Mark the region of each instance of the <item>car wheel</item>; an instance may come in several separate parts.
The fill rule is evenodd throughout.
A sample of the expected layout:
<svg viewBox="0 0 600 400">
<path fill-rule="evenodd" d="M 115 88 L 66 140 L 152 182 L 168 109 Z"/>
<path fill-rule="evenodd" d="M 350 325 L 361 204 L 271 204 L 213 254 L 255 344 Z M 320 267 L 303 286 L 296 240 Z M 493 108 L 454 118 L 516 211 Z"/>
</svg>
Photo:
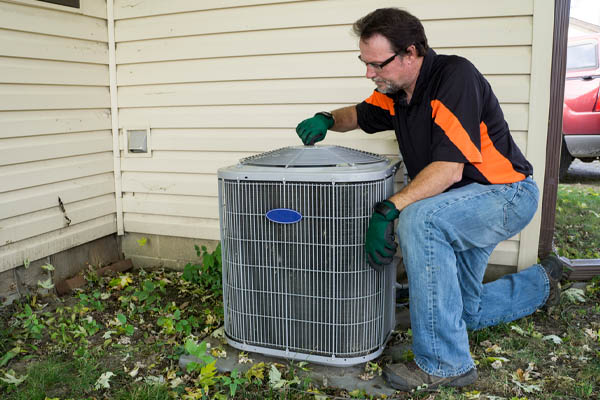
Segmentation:
<svg viewBox="0 0 600 400">
<path fill-rule="evenodd" d="M 569 152 L 566 145 L 564 139 L 562 142 L 560 157 L 559 172 L 559 180 L 563 180 L 564 179 L 571 164 L 573 160 L 573 158 Z"/>
</svg>

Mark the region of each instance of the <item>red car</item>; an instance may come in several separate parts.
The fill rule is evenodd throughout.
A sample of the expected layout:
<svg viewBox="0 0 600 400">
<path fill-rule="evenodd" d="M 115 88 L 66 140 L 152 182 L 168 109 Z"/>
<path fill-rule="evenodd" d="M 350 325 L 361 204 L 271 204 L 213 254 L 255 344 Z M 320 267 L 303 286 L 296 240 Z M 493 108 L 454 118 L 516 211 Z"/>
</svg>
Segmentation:
<svg viewBox="0 0 600 400">
<path fill-rule="evenodd" d="M 560 164 L 560 177 L 564 177 L 573 159 L 577 158 L 585 162 L 591 162 L 600 158 L 600 101 L 599 97 L 600 83 L 600 34 L 595 34 L 570 38 L 568 42 L 566 76 L 563 115 L 563 140 Z"/>
</svg>

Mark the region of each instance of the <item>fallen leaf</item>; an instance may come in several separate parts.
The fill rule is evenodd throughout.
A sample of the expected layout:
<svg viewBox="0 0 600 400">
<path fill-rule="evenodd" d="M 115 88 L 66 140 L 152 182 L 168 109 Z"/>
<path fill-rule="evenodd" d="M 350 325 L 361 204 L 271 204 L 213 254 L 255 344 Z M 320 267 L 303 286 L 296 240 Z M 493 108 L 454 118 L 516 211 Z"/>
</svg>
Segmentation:
<svg viewBox="0 0 600 400">
<path fill-rule="evenodd" d="M 116 334 L 118 332 L 110 330 L 108 331 L 107 331 L 103 334 L 102 338 L 105 339 L 110 339 L 112 334 Z"/>
<path fill-rule="evenodd" d="M 131 344 L 131 338 L 127 336 L 123 336 L 119 338 L 117 342 L 122 345 L 127 345 Z"/>
<path fill-rule="evenodd" d="M 503 353 L 503 351 L 501 347 L 499 345 L 495 344 L 485 349 L 485 352 L 488 353 L 499 354 Z"/>
<path fill-rule="evenodd" d="M 119 289 L 119 290 L 124 288 L 128 286 L 129 284 L 133 282 L 132 278 L 127 274 L 125 275 L 121 275 L 118 277 L 111 280 L 109 284 L 111 287 Z"/>
<path fill-rule="evenodd" d="M 527 336 L 526 332 L 523 329 L 516 325 L 511 325 L 511 330 L 513 330 L 522 336 Z"/>
<path fill-rule="evenodd" d="M 165 383 L 165 380 L 163 376 L 154 376 L 150 375 L 145 377 L 144 380 L 145 383 L 151 385 L 160 385 Z"/>
<path fill-rule="evenodd" d="M 238 363 L 243 364 L 248 363 L 252 363 L 253 361 L 253 360 L 249 358 L 247 353 L 243 352 L 240 352 L 238 356 Z"/>
<path fill-rule="evenodd" d="M 561 344 L 563 343 L 561 338 L 556 335 L 547 335 L 542 338 L 543 341 L 545 341 L 549 340 L 556 344 Z"/>
<path fill-rule="evenodd" d="M 536 378 L 541 376 L 541 374 L 539 372 L 535 371 L 535 363 L 531 362 L 528 365 L 526 372 L 531 378 Z"/>
<path fill-rule="evenodd" d="M 246 372 L 245 376 L 250 382 L 254 378 L 255 378 L 262 382 L 264 378 L 264 373 L 265 365 L 264 361 L 259 363 L 255 364 Z"/>
<path fill-rule="evenodd" d="M 362 381 L 367 381 L 371 380 L 375 378 L 375 375 L 372 373 L 364 373 L 360 375 L 359 374 L 359 379 L 364 380 Z"/>
<path fill-rule="evenodd" d="M 173 369 L 169 370 L 167 370 L 166 378 L 169 382 L 170 381 L 176 378 L 176 376 L 177 372 Z M 143 364 L 139 362 L 135 364 L 137 365 L 136 366 L 142 367 L 143 365 Z"/>
<path fill-rule="evenodd" d="M 281 374 L 277 368 L 273 364 L 269 372 L 269 382 L 270 386 L 276 389 L 278 388 L 282 388 L 285 384 L 285 380 L 281 378 Z"/>
<path fill-rule="evenodd" d="M 169 382 L 169 386 L 172 388 L 175 388 L 182 384 L 183 384 L 183 379 L 179 377 L 173 379 Z"/>
<path fill-rule="evenodd" d="M 585 328 L 584 331 L 585 334 L 591 338 L 591 339 L 596 340 L 598 339 L 598 332 L 596 332 L 593 330 L 589 328 Z"/>
<path fill-rule="evenodd" d="M 223 348 L 219 347 L 216 347 L 212 349 L 210 351 L 213 356 L 219 358 L 225 358 L 227 357 L 227 353 L 226 352 Z"/>
<path fill-rule="evenodd" d="M 365 365 L 365 372 L 369 373 L 373 373 L 380 376 L 381 374 L 382 376 L 382 369 L 380 365 L 375 362 L 367 362 Z"/>
<path fill-rule="evenodd" d="M 207 325 L 212 325 L 216 323 L 218 319 L 212 314 L 209 313 L 206 317 L 206 321 L 205 321 Z"/>
<path fill-rule="evenodd" d="M 99 377 L 94 386 L 96 390 L 98 390 L 102 388 L 110 388 L 109 379 L 116 374 L 110 371 L 104 373 Z"/>
<path fill-rule="evenodd" d="M 540 385 L 536 384 L 526 384 L 513 380 L 513 382 L 527 393 L 540 392 L 542 389 Z"/>
<path fill-rule="evenodd" d="M 574 288 L 570 288 L 566 290 L 560 295 L 566 297 L 569 302 L 574 303 L 582 303 L 586 302 L 585 295 L 584 291 L 582 289 Z"/>
<path fill-rule="evenodd" d="M 4 377 L 0 377 L 0 378 L 3 382 L 17 386 L 18 386 L 24 381 L 27 379 L 28 375 L 25 375 L 19 378 L 15 372 L 15 371 L 11 369 L 7 372 L 4 373 Z"/>
<path fill-rule="evenodd" d="M 585 344 L 587 345 L 583 345 L 582 348 L 582 350 L 586 352 L 590 352 L 593 350 L 588 346 L 590 345 Z"/>
</svg>

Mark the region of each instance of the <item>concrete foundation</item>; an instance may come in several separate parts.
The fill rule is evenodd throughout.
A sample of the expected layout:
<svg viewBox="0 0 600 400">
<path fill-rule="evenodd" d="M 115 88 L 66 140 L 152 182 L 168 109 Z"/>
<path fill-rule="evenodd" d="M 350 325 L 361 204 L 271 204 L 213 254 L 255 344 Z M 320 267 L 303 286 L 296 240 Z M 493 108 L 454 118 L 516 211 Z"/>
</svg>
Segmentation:
<svg viewBox="0 0 600 400">
<path fill-rule="evenodd" d="M 9 304 L 20 297 L 36 294 L 47 294 L 49 290 L 41 289 L 38 285 L 38 281 L 45 281 L 51 277 L 54 284 L 76 274 L 89 265 L 96 267 L 106 266 L 122 258 L 119 246 L 119 241 L 116 235 L 110 235 L 70 249 L 63 251 L 42 259 L 32 261 L 26 269 L 24 265 L 0 273 L 0 306 Z M 55 271 L 51 273 L 41 268 L 45 264 L 54 265 Z"/>
<path fill-rule="evenodd" d="M 121 239 L 121 247 L 125 258 L 129 258 L 133 261 L 135 268 L 160 268 L 162 267 L 175 270 L 182 270 L 188 262 L 196 263 L 200 262 L 194 246 L 198 245 L 199 247 L 206 246 L 208 250 L 212 252 L 219 243 L 215 240 L 209 240 L 167 236 L 147 234 L 131 233 L 126 233 Z"/>
</svg>

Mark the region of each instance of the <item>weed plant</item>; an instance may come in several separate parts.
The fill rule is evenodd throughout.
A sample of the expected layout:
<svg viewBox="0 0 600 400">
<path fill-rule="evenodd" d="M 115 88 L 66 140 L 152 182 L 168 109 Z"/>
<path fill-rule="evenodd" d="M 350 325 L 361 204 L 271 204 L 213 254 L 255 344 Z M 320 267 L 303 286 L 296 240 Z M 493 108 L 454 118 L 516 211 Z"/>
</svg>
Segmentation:
<svg viewBox="0 0 600 400">
<path fill-rule="evenodd" d="M 223 322 L 221 290 L 216 287 L 215 275 L 221 264 L 219 253 L 198 249 L 201 260 L 212 266 L 193 265 L 183 272 L 141 270 L 109 277 L 98 277 L 91 271 L 87 287 L 64 298 L 26 298 L 0 310 L 0 398 L 4 400 L 89 399 L 159 400 L 166 399 L 283 399 L 374 398 L 361 389 L 320 387 L 304 373 L 313 367 L 307 363 L 255 362 L 252 354 L 239 353 L 237 366 L 232 373 L 219 373 L 215 362 L 229 351 L 225 345 L 209 347 L 207 343 L 216 341 Z M 585 289 L 569 288 L 566 281 L 560 305 L 548 313 L 537 312 L 523 319 L 470 333 L 471 350 L 481 378 L 473 385 L 461 389 L 442 388 L 432 392 L 396 393 L 391 399 L 595 399 L 600 397 L 600 277 Z M 389 345 L 410 343 L 412 336 L 410 330 L 395 332 Z M 197 361 L 188 364 L 185 370 L 179 367 L 179 357 L 186 354 L 195 356 Z M 370 371 L 379 371 L 385 358 L 366 364 Z M 413 357 L 406 351 L 406 362 Z"/>
</svg>

